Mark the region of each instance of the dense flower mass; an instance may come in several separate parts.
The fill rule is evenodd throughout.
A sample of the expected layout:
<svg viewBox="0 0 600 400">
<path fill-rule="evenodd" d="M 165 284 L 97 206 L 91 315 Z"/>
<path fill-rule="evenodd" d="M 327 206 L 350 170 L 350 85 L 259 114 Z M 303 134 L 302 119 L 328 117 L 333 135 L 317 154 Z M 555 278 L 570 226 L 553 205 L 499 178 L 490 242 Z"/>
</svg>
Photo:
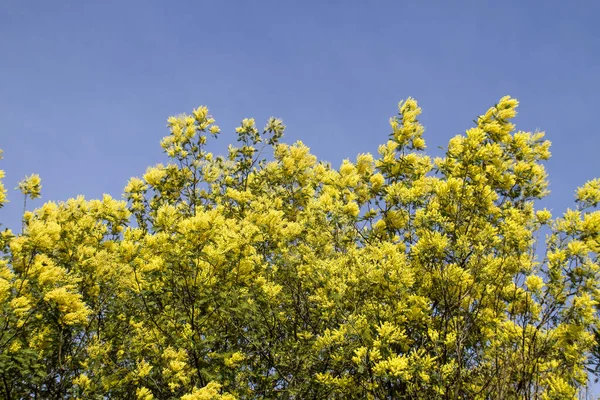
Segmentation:
<svg viewBox="0 0 600 400">
<path fill-rule="evenodd" d="M 167 120 L 170 133 L 160 143 L 170 162 L 156 165 L 126 183 L 124 200 L 75 198 L 62 203 L 49 202 L 24 216 L 23 232 L 16 234 L 6 229 L 1 235 L 0 284 L 0 393 L 2 398 L 161 399 L 405 399 L 574 398 L 587 381 L 587 368 L 594 359 L 599 293 L 600 212 L 594 209 L 600 201 L 600 180 L 589 181 L 576 192 L 576 206 L 557 218 L 534 203 L 549 192 L 543 161 L 551 156 L 543 134 L 515 131 L 516 100 L 506 96 L 476 120 L 474 127 L 450 140 L 444 157 L 432 159 L 426 155 L 418 103 L 411 98 L 399 104 L 399 114 L 390 120 L 391 133 L 377 155 L 361 154 L 337 168 L 318 160 L 303 143 L 281 144 L 285 125 L 273 117 L 261 131 L 253 119 L 244 119 L 235 132 L 237 140 L 223 157 L 207 151 L 208 140 L 221 134 L 206 106 Z M 25 196 L 40 196 L 40 178 L 34 174 L 19 185 Z M 4 187 L 0 184 L 0 207 L 6 198 Z M 538 240 L 540 232 L 548 233 L 546 240 Z"/>
</svg>

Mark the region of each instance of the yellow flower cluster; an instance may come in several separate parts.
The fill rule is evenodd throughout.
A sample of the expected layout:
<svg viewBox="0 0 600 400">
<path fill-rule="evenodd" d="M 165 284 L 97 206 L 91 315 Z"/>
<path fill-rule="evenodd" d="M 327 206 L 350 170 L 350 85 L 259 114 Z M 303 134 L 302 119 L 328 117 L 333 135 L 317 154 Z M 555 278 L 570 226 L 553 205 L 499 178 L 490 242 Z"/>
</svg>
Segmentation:
<svg viewBox="0 0 600 400">
<path fill-rule="evenodd" d="M 19 183 L 18 188 L 25 196 L 27 196 L 32 199 L 39 198 L 41 195 L 41 180 L 40 176 L 36 174 L 33 174 L 27 177 Z"/>
</svg>

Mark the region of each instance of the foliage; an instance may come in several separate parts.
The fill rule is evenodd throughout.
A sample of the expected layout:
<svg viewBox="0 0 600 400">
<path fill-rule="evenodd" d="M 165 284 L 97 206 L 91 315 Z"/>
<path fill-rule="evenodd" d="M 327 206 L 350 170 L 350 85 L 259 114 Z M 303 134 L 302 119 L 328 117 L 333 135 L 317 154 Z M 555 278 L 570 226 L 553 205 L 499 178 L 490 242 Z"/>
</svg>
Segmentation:
<svg viewBox="0 0 600 400">
<path fill-rule="evenodd" d="M 547 178 L 542 162 L 551 156 L 543 134 L 514 131 L 517 101 L 506 96 L 476 120 L 476 125 L 450 141 L 444 157 L 433 160 L 425 154 L 424 128 L 417 119 L 421 111 L 413 98 L 401 103 L 388 141 L 379 147 L 379 155 L 359 154 L 355 161 L 345 160 L 338 169 L 316 159 L 301 141 L 289 146 L 280 142 L 285 126 L 273 117 L 261 132 L 253 119 L 244 119 L 226 156 L 215 156 L 206 149 L 208 139 L 221 133 L 205 106 L 168 120 L 170 134 L 160 142 L 170 161 L 148 168 L 144 176 L 128 181 L 123 202 L 106 195 L 100 200 L 73 199 L 60 203 L 49 202 L 24 216 L 24 231 L 18 235 L 6 230 L 0 240 L 5 257 L 0 262 L 0 391 L 3 398 L 182 399 L 286 398 L 291 399 L 573 398 L 585 383 L 597 326 L 598 254 L 600 247 L 600 180 L 589 181 L 577 191 L 577 206 L 555 219 L 547 209 L 536 209 L 534 202 L 547 194 Z M 24 195 L 39 196 L 40 180 L 31 176 L 22 185 Z M 5 199 L 5 189 L 0 185 L 0 205 Z"/>
</svg>

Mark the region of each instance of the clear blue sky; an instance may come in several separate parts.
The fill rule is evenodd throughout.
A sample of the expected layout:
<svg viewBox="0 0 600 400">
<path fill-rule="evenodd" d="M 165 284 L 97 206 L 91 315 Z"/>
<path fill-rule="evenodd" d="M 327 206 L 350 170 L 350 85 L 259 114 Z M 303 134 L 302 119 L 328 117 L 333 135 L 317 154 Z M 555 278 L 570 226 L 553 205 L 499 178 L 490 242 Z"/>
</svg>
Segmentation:
<svg viewBox="0 0 600 400">
<path fill-rule="evenodd" d="M 282 118 L 288 127 L 286 142 L 302 140 L 321 158 L 338 165 L 342 159 L 367 151 L 374 152 L 389 134 L 388 118 L 396 113 L 396 102 L 411 95 L 423 106 L 428 146 L 435 152 L 453 136 L 472 126 L 472 120 L 506 93 L 521 100 L 518 128 L 525 130 L 543 129 L 552 143 L 553 158 L 548 164 L 552 194 L 544 204 L 559 212 L 572 204 L 575 187 L 600 174 L 598 121 L 600 84 L 600 1 L 407 2 L 393 1 L 36 1 L 0 0 L 0 147 L 6 152 L 0 167 L 6 171 L 11 203 L 0 211 L 0 223 L 17 228 L 22 205 L 20 194 L 12 189 L 23 176 L 37 171 L 43 179 L 43 198 L 32 203 L 37 207 L 47 200 L 62 200 L 80 194 L 95 198 L 106 192 L 119 198 L 128 177 L 142 174 L 147 166 L 164 160 L 158 142 L 166 134 L 165 121 L 169 115 L 185 112 L 201 104 L 207 105 L 225 132 L 218 142 L 222 149 L 234 136 L 230 133 L 243 117 L 256 117 L 261 125 L 272 115 Z"/>
</svg>

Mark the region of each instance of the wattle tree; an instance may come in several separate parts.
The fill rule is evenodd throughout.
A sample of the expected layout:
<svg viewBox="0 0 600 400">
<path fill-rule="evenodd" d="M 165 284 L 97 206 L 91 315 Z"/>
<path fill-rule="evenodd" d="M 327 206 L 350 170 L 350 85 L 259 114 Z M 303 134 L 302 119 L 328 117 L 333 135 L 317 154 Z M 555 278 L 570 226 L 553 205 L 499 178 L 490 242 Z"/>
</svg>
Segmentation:
<svg viewBox="0 0 600 400">
<path fill-rule="evenodd" d="M 221 157 L 207 151 L 207 142 L 221 133 L 205 106 L 168 120 L 170 132 L 160 143 L 170 162 L 156 165 L 126 184 L 123 201 L 106 195 L 100 200 L 72 199 L 62 203 L 50 202 L 24 214 L 22 233 L 5 230 L 0 237 L 0 394 L 5 399 L 240 399 L 263 398 L 304 399 L 553 399 L 574 398 L 586 384 L 596 345 L 600 235 L 600 179 L 587 182 L 576 192 L 576 204 L 561 217 L 537 207 L 535 202 L 548 194 L 544 163 L 551 155 L 543 134 L 515 131 L 516 100 L 506 96 L 476 120 L 476 125 L 449 141 L 444 157 L 432 159 L 425 154 L 424 129 L 418 119 L 421 110 L 412 98 L 399 104 L 399 114 L 390 120 L 391 133 L 377 155 L 361 154 L 337 168 L 318 160 L 301 141 L 291 145 L 281 143 L 285 125 L 274 117 L 259 131 L 253 119 L 244 119 L 236 130 L 237 142 Z M 19 184 L 25 198 L 40 196 L 41 182 L 35 174 Z M 0 206 L 7 194 L 0 182 Z"/>
</svg>

